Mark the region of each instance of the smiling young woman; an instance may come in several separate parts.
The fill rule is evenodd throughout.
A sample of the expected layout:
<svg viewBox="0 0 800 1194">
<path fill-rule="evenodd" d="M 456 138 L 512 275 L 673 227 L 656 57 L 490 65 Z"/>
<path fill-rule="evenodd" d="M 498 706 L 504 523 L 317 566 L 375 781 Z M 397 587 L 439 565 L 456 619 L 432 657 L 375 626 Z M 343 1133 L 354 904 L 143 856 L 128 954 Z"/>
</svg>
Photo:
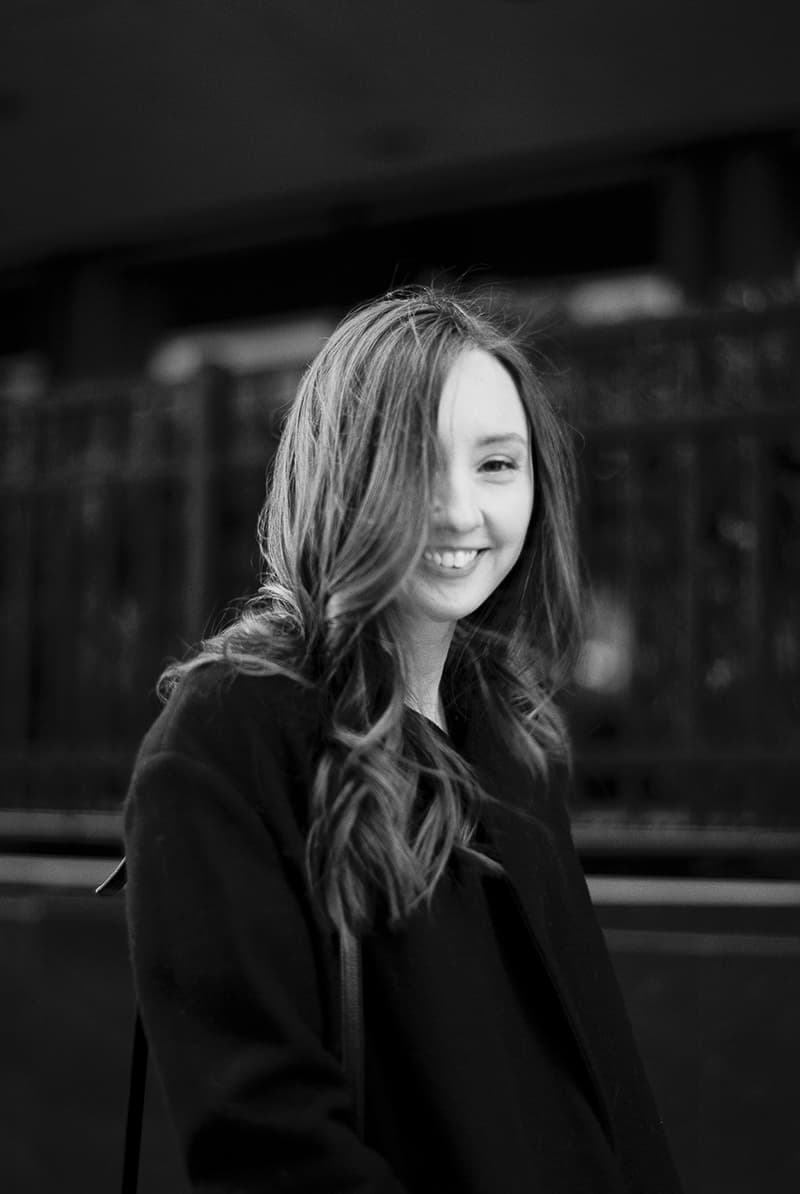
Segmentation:
<svg viewBox="0 0 800 1194">
<path fill-rule="evenodd" d="M 421 290 L 388 295 L 343 321 L 306 373 L 282 435 L 259 528 L 264 573 L 258 595 L 228 629 L 164 675 L 165 708 L 141 746 L 126 805 L 131 954 L 144 1023 L 159 1066 L 193 1189 L 213 1191 L 314 1190 L 510 1194 L 521 1190 L 673 1193 L 679 1187 L 570 835 L 563 799 L 569 743 L 555 697 L 575 658 L 579 604 L 573 524 L 573 468 L 564 432 L 520 346 L 493 316 L 443 293 Z M 355 933 L 362 943 L 367 1122 L 360 1135 L 338 1049 L 337 941 Z"/>
</svg>

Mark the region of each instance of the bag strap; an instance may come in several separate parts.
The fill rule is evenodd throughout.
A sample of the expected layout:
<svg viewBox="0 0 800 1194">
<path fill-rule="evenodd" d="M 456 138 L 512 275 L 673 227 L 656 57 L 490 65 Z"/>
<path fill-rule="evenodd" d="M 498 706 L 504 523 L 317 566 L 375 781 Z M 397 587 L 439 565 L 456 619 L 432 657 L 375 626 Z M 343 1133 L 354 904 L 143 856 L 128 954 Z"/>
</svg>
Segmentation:
<svg viewBox="0 0 800 1194">
<path fill-rule="evenodd" d="M 341 1029 L 342 1062 L 355 1107 L 356 1127 L 360 1139 L 364 1137 L 364 1073 L 363 1006 L 361 967 L 361 945 L 358 937 L 346 929 L 339 937 Z M 139 1169 L 147 1070 L 148 1044 L 137 1003 L 134 1022 L 128 1103 L 124 1144 L 121 1194 L 136 1194 Z M 96 889 L 96 894 L 104 896 L 122 891 L 126 882 L 126 861 L 124 857 L 114 870 Z"/>
<path fill-rule="evenodd" d="M 342 1061 L 353 1099 L 356 1115 L 356 1126 L 359 1137 L 364 1139 L 364 1061 L 362 984 L 361 969 L 361 949 L 360 940 L 348 928 L 340 932 L 339 943 L 340 966 L 341 1036 Z"/>
<path fill-rule="evenodd" d="M 139 1169 L 148 1055 L 148 1043 L 143 1027 L 140 1011 L 137 1004 L 134 1024 L 128 1102 L 123 1153 L 123 1166 L 121 1184 L 121 1194 L 136 1194 Z"/>
</svg>

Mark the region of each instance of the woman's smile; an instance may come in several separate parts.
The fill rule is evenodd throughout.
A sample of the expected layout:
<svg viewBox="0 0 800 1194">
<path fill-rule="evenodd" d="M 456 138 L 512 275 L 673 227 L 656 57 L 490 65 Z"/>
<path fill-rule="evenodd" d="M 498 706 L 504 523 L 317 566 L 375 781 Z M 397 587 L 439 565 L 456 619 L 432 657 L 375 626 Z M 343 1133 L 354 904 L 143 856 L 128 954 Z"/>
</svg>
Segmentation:
<svg viewBox="0 0 800 1194">
<path fill-rule="evenodd" d="M 462 577 L 470 573 L 482 554 L 487 549 L 478 549 L 449 548 L 445 549 L 429 549 L 424 552 L 423 559 L 427 565 L 439 575 L 454 578 Z"/>
</svg>

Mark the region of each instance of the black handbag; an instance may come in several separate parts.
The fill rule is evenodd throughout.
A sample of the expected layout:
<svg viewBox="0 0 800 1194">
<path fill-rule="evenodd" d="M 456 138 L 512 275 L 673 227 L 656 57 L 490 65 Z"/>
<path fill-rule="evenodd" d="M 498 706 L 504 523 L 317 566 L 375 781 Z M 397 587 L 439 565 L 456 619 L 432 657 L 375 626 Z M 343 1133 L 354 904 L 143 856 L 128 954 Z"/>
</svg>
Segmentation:
<svg viewBox="0 0 800 1194">
<path fill-rule="evenodd" d="M 341 1028 L 342 1062 L 353 1099 L 358 1134 L 363 1140 L 364 1126 L 364 1090 L 363 1020 L 360 941 L 355 935 L 344 931 L 339 938 Z M 130 1079 L 124 1143 L 121 1194 L 135 1194 L 138 1181 L 148 1054 L 148 1045 L 141 1018 L 140 1009 L 136 1006 L 131 1053 Z M 96 895 L 107 896 L 120 892 L 126 884 L 126 862 L 124 858 L 96 890 Z"/>
</svg>

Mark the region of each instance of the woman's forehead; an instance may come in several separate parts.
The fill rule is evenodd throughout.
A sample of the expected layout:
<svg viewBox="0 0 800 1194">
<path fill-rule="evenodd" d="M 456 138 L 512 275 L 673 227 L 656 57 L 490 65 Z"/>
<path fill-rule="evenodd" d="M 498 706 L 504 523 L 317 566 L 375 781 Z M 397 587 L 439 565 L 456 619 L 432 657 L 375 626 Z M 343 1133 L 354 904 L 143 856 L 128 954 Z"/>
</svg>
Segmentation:
<svg viewBox="0 0 800 1194">
<path fill-rule="evenodd" d="M 499 443 L 506 440 L 528 444 L 530 439 L 527 415 L 513 378 L 499 360 L 483 349 L 467 349 L 457 357 L 446 376 L 440 398 L 438 414 L 438 433 L 440 439 L 466 438 L 488 443 Z"/>
</svg>

